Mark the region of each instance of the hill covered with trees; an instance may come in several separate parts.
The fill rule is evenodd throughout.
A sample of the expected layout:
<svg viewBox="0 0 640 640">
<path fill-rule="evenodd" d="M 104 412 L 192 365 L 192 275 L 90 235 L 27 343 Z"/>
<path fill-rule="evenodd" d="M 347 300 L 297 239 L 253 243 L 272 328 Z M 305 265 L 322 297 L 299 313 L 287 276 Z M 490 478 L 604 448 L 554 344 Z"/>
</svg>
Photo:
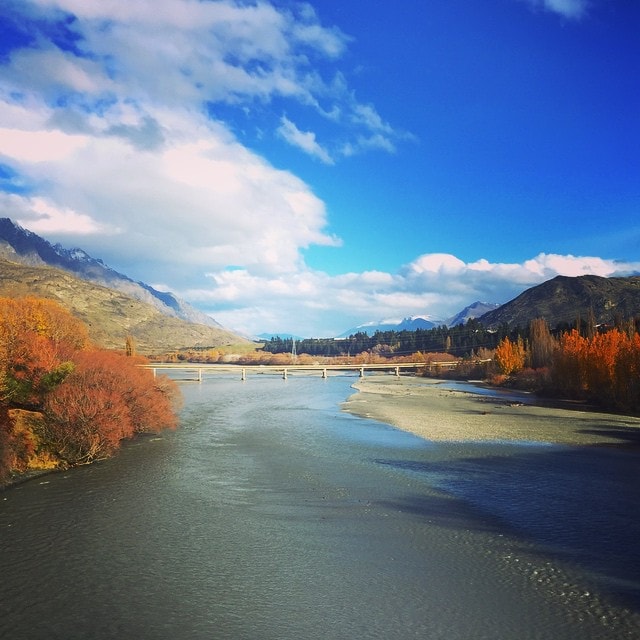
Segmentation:
<svg viewBox="0 0 640 640">
<path fill-rule="evenodd" d="M 613 326 L 622 320 L 640 316 L 640 276 L 618 277 L 602 277 L 593 275 L 577 276 L 576 277 L 558 276 L 539 285 L 528 289 L 514 299 L 483 315 L 479 319 L 484 326 L 490 329 L 497 329 L 505 325 L 511 328 L 519 327 L 524 330 L 534 318 L 544 318 L 551 328 L 575 326 L 576 322 Z"/>
</svg>

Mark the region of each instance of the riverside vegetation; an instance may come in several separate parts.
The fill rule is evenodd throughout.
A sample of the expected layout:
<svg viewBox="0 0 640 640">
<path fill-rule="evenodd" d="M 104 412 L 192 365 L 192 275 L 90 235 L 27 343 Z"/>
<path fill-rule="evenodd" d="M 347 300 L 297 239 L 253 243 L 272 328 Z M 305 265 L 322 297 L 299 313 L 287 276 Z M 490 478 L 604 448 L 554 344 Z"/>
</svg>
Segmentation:
<svg viewBox="0 0 640 640">
<path fill-rule="evenodd" d="M 87 327 L 57 303 L 46 299 L 28 297 L 20 298 L 0 298 L 0 484 L 10 479 L 12 474 L 77 465 L 112 455 L 124 440 L 137 434 L 176 427 L 180 395 L 176 384 L 163 375 L 155 379 L 150 371 L 137 366 L 146 360 L 134 355 L 133 344 L 127 339 L 125 354 L 99 348 L 90 343 Z M 162 359 L 196 362 L 233 362 L 238 364 L 377 363 L 425 362 L 424 375 L 462 379 L 484 379 L 492 383 L 534 391 L 542 395 L 584 401 L 613 411 L 640 414 L 640 334 L 638 321 L 619 322 L 614 326 L 596 326 L 594 322 L 576 322 L 576 328 L 560 326 L 551 331 L 543 318 L 532 319 L 526 331 L 503 326 L 500 331 L 489 331 L 474 319 L 462 326 L 414 332 L 377 332 L 372 338 L 361 333 L 344 340 L 307 340 L 297 342 L 298 352 L 294 357 L 293 340 L 273 339 L 261 348 L 247 344 L 245 351 L 232 354 L 222 348 L 186 350 L 163 355 Z M 454 370 L 437 366 L 445 362 L 458 363 Z"/>
<path fill-rule="evenodd" d="M 487 330 L 478 320 L 469 320 L 466 324 L 449 328 L 444 326 L 429 330 L 376 332 L 372 337 L 362 332 L 340 340 L 308 339 L 295 342 L 298 364 L 314 363 L 349 362 L 355 364 L 380 363 L 425 362 L 423 375 L 461 379 L 484 379 L 492 384 L 533 391 L 544 397 L 556 397 L 590 403 L 604 409 L 635 414 L 640 413 L 640 318 L 626 321 L 619 318 L 614 325 L 596 325 L 593 316 L 583 320 L 578 319 L 573 327 L 563 323 L 551 330 L 544 318 L 533 318 L 525 330 L 504 325 L 497 330 Z M 265 344 L 263 350 L 243 357 L 241 363 L 286 364 L 292 361 L 293 340 L 275 337 Z M 188 358 L 219 362 L 225 358 L 218 352 L 191 352 Z M 437 366 L 452 361 L 458 362 L 455 368 Z"/>
<path fill-rule="evenodd" d="M 561 332 L 559 336 L 553 336 L 543 318 L 531 322 L 528 340 L 504 338 L 496 348 L 494 357 L 499 374 L 494 377 L 494 382 L 536 391 L 542 395 L 560 397 L 588 402 L 609 410 L 636 414 L 640 412 L 640 336 L 633 321 L 616 327 L 588 331 L 585 335 L 576 329 Z"/>
<path fill-rule="evenodd" d="M 131 342 L 127 342 L 127 354 L 98 348 L 90 343 L 86 326 L 54 301 L 32 297 L 0 299 L 0 483 L 7 482 L 14 475 L 49 469 L 64 468 L 111 456 L 123 441 L 139 433 L 152 432 L 177 426 L 180 395 L 177 385 L 165 376 L 154 378 L 152 372 L 138 367 L 145 360 L 134 355 Z"/>
</svg>

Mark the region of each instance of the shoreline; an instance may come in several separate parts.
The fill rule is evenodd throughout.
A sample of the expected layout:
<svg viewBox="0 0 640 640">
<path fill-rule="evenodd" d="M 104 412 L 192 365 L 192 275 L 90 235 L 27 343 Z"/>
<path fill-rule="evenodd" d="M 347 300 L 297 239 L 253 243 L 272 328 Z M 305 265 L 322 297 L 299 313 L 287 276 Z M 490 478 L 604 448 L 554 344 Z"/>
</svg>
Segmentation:
<svg viewBox="0 0 640 640">
<path fill-rule="evenodd" d="M 496 389 L 494 393 L 487 393 L 488 387 L 478 387 L 478 392 L 449 389 L 445 386 L 452 381 L 415 377 L 399 377 L 370 375 L 351 385 L 357 391 L 341 405 L 342 409 L 351 414 L 385 423 L 430 441 L 464 442 L 477 441 L 506 441 L 588 446 L 640 446 L 640 417 L 605 413 L 580 407 L 566 408 L 542 401 L 520 402 L 517 397 L 530 399 L 527 394 L 511 393 Z"/>
</svg>

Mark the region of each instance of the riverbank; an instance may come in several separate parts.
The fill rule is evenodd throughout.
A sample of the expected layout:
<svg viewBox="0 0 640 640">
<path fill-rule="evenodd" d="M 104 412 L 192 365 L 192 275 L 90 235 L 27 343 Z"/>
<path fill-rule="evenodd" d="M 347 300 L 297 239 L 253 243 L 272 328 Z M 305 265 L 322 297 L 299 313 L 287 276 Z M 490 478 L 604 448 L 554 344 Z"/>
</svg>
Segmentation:
<svg viewBox="0 0 640 640">
<path fill-rule="evenodd" d="M 640 446 L 640 418 L 590 411 L 583 408 L 567 408 L 544 406 L 531 397 L 517 394 L 502 394 L 497 389 L 494 395 L 483 395 L 447 388 L 448 381 L 417 377 L 394 377 L 386 375 L 372 375 L 360 379 L 352 387 L 358 391 L 342 405 L 343 410 L 353 414 L 386 423 L 431 441 L 494 441 L 498 440 L 542 442 L 570 445 Z"/>
</svg>

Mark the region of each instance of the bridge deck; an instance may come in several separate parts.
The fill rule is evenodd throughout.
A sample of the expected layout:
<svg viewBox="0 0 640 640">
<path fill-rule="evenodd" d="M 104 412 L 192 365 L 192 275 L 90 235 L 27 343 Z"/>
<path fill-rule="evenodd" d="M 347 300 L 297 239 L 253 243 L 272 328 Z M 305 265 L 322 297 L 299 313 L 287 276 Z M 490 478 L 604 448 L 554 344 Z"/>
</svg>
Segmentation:
<svg viewBox="0 0 640 640">
<path fill-rule="evenodd" d="M 394 372 L 397 377 L 402 370 L 417 370 L 425 368 L 429 370 L 442 369 L 452 369 L 458 367 L 458 361 L 404 363 L 372 364 L 305 364 L 259 365 L 221 364 L 187 363 L 151 363 L 140 366 L 153 370 L 155 376 L 158 371 L 176 371 L 195 372 L 200 382 L 204 374 L 239 372 L 242 380 L 246 379 L 247 373 L 264 374 L 281 374 L 285 380 L 290 372 L 319 372 L 323 378 L 327 378 L 328 372 L 351 371 L 358 372 L 361 377 L 365 376 L 365 371 L 387 371 Z"/>
</svg>

